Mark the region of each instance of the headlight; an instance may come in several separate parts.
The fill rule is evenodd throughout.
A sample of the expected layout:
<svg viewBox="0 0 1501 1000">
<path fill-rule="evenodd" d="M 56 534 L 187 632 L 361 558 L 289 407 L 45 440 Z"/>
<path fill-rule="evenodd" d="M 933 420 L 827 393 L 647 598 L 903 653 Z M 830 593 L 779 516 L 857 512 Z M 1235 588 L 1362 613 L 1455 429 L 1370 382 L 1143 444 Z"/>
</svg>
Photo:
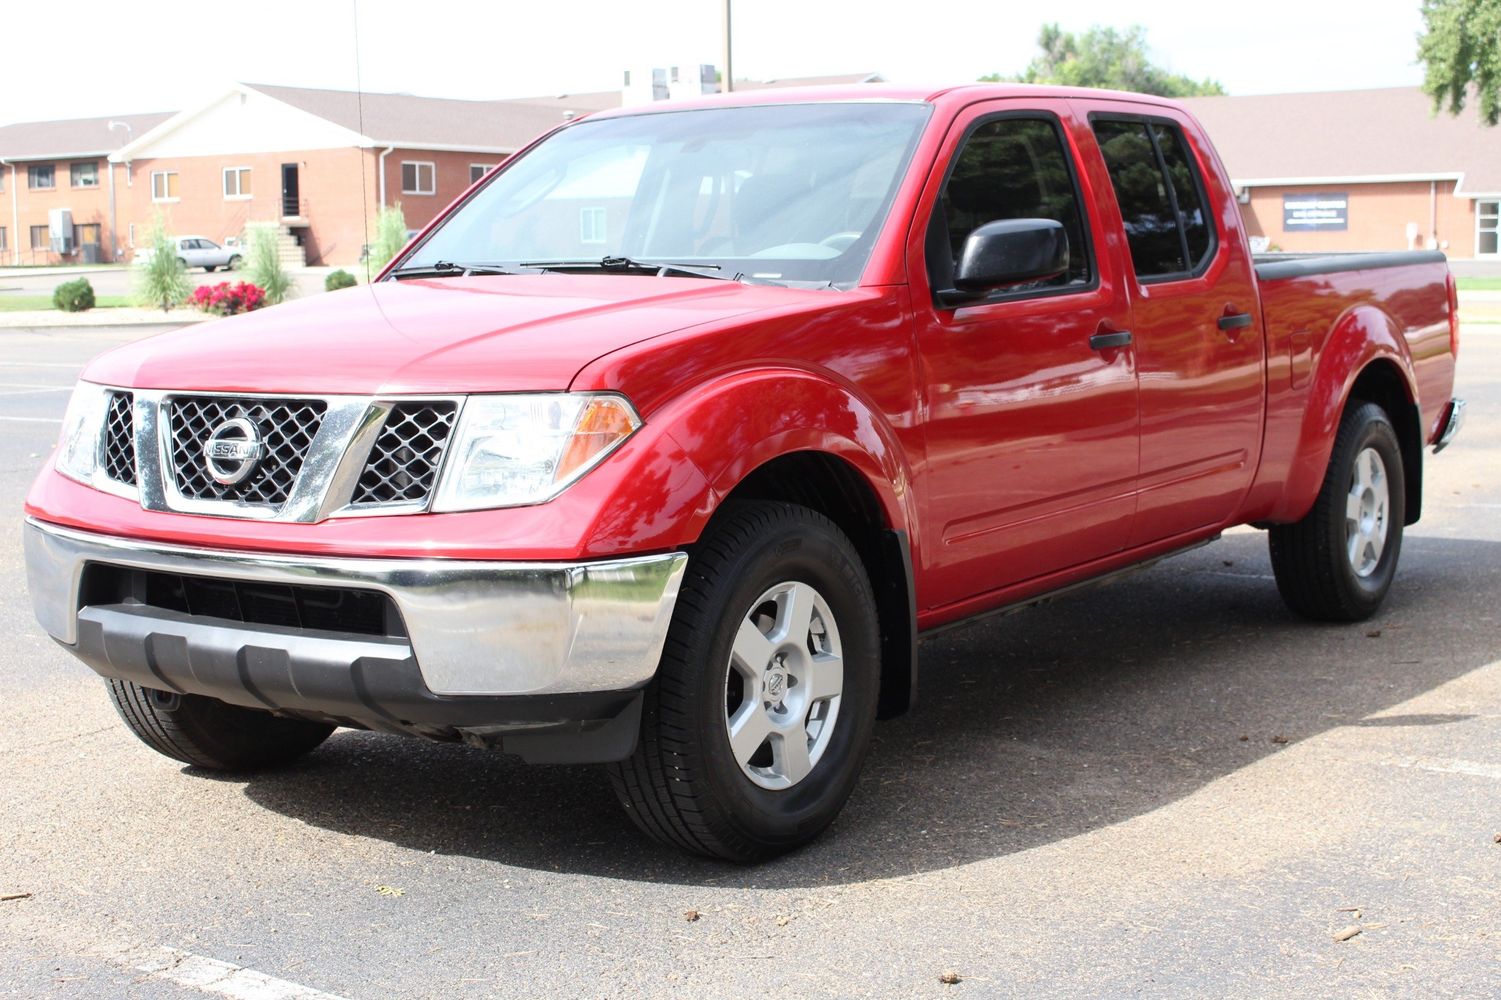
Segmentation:
<svg viewBox="0 0 1501 1000">
<path fill-rule="evenodd" d="M 471 396 L 466 402 L 432 510 L 445 512 L 535 504 L 551 499 L 617 448 L 642 424 L 625 398 L 606 394 L 546 393 Z"/>
<path fill-rule="evenodd" d="M 87 485 L 92 485 L 100 454 L 100 438 L 103 430 L 108 393 L 102 386 L 80 381 L 76 386 L 64 416 L 55 465 L 58 472 Z"/>
</svg>

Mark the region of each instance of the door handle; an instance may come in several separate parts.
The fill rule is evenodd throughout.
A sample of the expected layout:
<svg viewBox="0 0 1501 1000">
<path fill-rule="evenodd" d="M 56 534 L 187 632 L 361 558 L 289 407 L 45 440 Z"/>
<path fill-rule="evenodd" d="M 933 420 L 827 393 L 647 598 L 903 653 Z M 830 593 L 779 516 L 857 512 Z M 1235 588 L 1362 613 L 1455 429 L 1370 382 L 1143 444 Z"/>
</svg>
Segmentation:
<svg viewBox="0 0 1501 1000">
<path fill-rule="evenodd" d="M 1092 349 L 1097 350 L 1104 350 L 1126 346 L 1132 343 L 1132 333 L 1128 331 L 1118 331 L 1120 332 L 1100 333 L 1092 335 L 1089 342 Z"/>
<path fill-rule="evenodd" d="M 1223 315 L 1217 322 L 1218 328 L 1222 331 L 1228 331 L 1240 329 L 1252 326 L 1253 318 L 1249 312 Z"/>
</svg>

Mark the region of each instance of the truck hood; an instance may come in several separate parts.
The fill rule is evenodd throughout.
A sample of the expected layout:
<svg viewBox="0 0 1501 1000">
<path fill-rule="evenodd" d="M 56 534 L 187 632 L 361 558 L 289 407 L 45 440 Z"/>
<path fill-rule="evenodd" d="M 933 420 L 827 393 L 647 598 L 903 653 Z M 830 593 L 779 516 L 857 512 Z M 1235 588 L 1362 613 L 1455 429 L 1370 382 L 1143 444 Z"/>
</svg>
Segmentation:
<svg viewBox="0 0 1501 1000">
<path fill-rule="evenodd" d="M 594 359 L 641 340 L 827 293 L 704 279 L 643 276 L 543 274 L 386 282 L 324 294 L 235 317 L 193 325 L 116 349 L 87 366 L 84 379 L 136 388 L 332 394 L 446 393 L 566 389 L 580 368 Z"/>
</svg>

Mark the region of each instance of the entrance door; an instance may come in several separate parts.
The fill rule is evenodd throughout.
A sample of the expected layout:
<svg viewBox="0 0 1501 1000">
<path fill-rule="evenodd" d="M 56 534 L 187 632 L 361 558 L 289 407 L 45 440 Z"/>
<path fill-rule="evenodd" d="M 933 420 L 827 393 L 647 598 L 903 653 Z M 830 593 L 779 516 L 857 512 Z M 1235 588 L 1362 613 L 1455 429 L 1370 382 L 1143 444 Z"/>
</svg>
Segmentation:
<svg viewBox="0 0 1501 1000">
<path fill-rule="evenodd" d="M 301 204 L 299 184 L 299 165 L 295 163 L 286 163 L 281 166 L 282 176 L 282 217 L 301 217 Z"/>
</svg>

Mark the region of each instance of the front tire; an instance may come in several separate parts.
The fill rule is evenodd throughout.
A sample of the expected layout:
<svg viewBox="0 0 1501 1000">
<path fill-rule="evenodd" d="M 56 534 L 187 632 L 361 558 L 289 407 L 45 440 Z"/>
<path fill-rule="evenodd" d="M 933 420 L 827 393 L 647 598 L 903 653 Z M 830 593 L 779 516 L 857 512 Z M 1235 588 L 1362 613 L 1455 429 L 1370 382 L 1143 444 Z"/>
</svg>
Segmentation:
<svg viewBox="0 0 1501 1000">
<path fill-rule="evenodd" d="M 727 505 L 696 547 L 681 588 L 657 677 L 646 693 L 639 744 L 632 758 L 609 767 L 616 795 L 635 823 L 654 839 L 697 853 L 744 863 L 770 857 L 812 840 L 833 821 L 853 789 L 874 725 L 880 668 L 877 613 L 869 581 L 851 542 L 835 524 L 813 510 L 786 503 L 756 501 Z"/>
<path fill-rule="evenodd" d="M 1356 403 L 1343 415 L 1324 482 L 1313 509 L 1296 524 L 1273 526 L 1268 534 L 1271 560 L 1280 594 L 1290 609 L 1310 619 L 1335 622 L 1363 621 L 1377 612 L 1392 585 L 1400 553 L 1405 517 L 1405 477 L 1399 441 L 1387 413 L 1374 403 Z"/>
<path fill-rule="evenodd" d="M 275 716 L 269 713 L 235 706 L 210 698 L 149 689 L 131 682 L 111 679 L 107 682 L 111 698 L 121 718 L 141 741 L 162 755 L 202 768 L 226 771 L 248 771 L 282 766 L 316 748 L 334 731 L 332 725 Z"/>
</svg>

